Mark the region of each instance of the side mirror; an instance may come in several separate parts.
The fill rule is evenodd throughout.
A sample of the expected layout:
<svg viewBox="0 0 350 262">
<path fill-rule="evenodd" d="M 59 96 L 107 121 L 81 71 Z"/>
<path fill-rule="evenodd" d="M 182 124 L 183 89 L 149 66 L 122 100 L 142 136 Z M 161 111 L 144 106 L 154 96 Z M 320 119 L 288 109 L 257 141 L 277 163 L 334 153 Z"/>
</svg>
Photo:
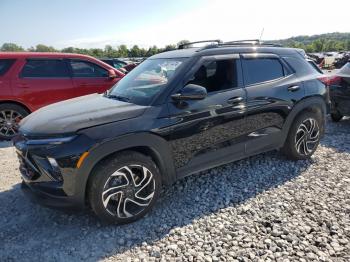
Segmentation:
<svg viewBox="0 0 350 262">
<path fill-rule="evenodd" d="M 108 77 L 109 79 L 113 79 L 117 77 L 117 76 L 114 70 L 113 69 L 109 69 L 108 72 Z"/>
<path fill-rule="evenodd" d="M 174 94 L 170 97 L 175 100 L 200 100 L 204 99 L 207 95 L 207 89 L 199 85 L 192 84 L 188 84 L 182 89 L 180 93 Z"/>
</svg>

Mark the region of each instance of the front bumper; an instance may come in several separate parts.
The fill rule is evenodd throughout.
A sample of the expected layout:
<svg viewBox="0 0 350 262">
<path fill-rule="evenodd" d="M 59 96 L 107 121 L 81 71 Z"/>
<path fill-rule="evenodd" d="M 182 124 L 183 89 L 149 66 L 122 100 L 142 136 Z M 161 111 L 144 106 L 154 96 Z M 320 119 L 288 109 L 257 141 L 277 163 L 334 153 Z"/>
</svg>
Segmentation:
<svg viewBox="0 0 350 262">
<path fill-rule="evenodd" d="M 57 145 L 33 145 L 24 138 L 16 138 L 14 142 L 20 165 L 19 168 L 23 182 L 22 183 L 22 190 L 29 199 L 45 206 L 62 209 L 77 210 L 82 210 L 85 206 L 85 186 L 79 182 L 80 175 L 77 166 L 77 162 L 82 153 L 88 150 L 91 145 L 86 138 L 80 137 L 73 141 L 68 143 Z M 56 166 L 52 166 L 49 161 L 55 159 Z"/>
<path fill-rule="evenodd" d="M 48 192 L 43 191 L 38 187 L 34 185 L 28 184 L 23 181 L 22 182 L 21 187 L 22 191 L 27 198 L 31 201 L 35 203 L 37 203 L 43 206 L 57 209 L 72 210 L 80 210 L 84 208 L 85 207 L 81 205 L 77 203 L 76 204 L 76 200 L 74 197 L 64 196 L 59 196 L 47 193 Z"/>
</svg>

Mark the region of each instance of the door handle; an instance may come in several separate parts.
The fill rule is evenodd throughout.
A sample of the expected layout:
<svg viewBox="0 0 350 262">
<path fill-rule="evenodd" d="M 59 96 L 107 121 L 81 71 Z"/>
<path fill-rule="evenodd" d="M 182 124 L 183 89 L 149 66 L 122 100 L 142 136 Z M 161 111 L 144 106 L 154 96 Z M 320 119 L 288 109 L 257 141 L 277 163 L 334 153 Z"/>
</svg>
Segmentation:
<svg viewBox="0 0 350 262">
<path fill-rule="evenodd" d="M 294 92 L 299 90 L 300 88 L 300 86 L 296 85 L 288 87 L 288 91 Z"/>
<path fill-rule="evenodd" d="M 18 87 L 21 88 L 28 88 L 30 87 L 26 84 L 19 84 Z"/>
<path fill-rule="evenodd" d="M 232 97 L 234 98 L 230 98 L 227 102 L 230 104 L 234 104 L 242 102 L 244 100 L 243 97 Z"/>
</svg>

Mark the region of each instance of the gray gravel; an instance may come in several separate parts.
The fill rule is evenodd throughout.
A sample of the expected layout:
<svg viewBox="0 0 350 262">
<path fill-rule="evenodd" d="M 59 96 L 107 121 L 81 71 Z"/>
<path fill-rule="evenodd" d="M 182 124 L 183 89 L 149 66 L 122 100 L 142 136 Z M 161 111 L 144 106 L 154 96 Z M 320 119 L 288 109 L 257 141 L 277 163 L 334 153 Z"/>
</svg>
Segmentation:
<svg viewBox="0 0 350 262">
<path fill-rule="evenodd" d="M 256 156 L 189 177 L 177 183 L 163 192 L 162 197 L 154 209 L 147 217 L 133 224 L 121 226 L 103 226 L 88 212 L 69 214 L 44 208 L 29 202 L 22 194 L 19 187 L 20 179 L 14 149 L 4 142 L 0 146 L 0 261 L 31 261 L 39 259 L 45 261 L 94 261 L 102 259 L 113 261 L 166 261 L 296 261 L 350 261 L 350 118 L 337 124 L 329 122 L 326 135 L 316 153 L 310 161 L 289 162 L 278 151 Z"/>
</svg>

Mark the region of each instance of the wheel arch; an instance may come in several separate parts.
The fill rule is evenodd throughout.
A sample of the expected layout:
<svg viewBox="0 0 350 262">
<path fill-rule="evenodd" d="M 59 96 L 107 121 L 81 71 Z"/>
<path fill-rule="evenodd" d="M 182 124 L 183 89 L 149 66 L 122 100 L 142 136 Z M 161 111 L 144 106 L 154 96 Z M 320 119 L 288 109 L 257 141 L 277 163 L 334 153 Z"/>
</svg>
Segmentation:
<svg viewBox="0 0 350 262">
<path fill-rule="evenodd" d="M 0 103 L 0 105 L 5 104 L 14 104 L 22 107 L 29 113 L 33 112 L 32 111 L 28 106 L 23 103 L 13 100 L 1 100 Z"/>
<path fill-rule="evenodd" d="M 327 111 L 326 103 L 323 96 L 319 95 L 315 96 L 309 97 L 303 99 L 296 104 L 293 108 L 291 112 L 288 116 L 283 126 L 284 133 L 283 141 L 285 141 L 288 135 L 291 126 L 295 119 L 305 112 L 308 111 L 315 112 L 321 115 L 323 119 L 324 122 L 325 120 L 325 116 Z M 322 132 L 323 135 L 324 131 L 325 121 L 323 127 Z"/>
<path fill-rule="evenodd" d="M 124 151 L 135 151 L 151 157 L 160 170 L 162 178 L 162 183 L 169 185 L 176 181 L 176 174 L 174 165 L 172 159 L 172 154 L 170 149 L 166 140 L 156 135 L 149 133 L 139 133 L 122 136 L 116 139 L 105 141 L 99 144 L 90 150 L 88 155 L 79 169 L 77 174 L 76 191 L 79 195 L 79 200 L 85 202 L 88 184 L 92 172 L 98 165 L 102 161 L 114 156 L 114 155 Z"/>
</svg>

